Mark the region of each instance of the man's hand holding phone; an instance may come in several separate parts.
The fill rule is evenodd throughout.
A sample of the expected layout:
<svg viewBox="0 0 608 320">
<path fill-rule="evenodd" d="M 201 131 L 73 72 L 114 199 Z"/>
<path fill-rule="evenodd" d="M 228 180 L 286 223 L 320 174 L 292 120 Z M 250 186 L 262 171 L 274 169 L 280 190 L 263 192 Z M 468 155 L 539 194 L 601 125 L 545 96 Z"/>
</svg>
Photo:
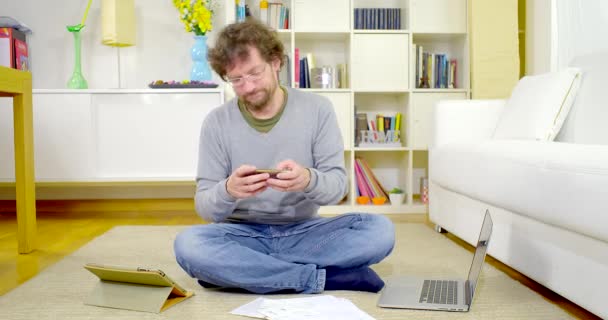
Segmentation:
<svg viewBox="0 0 608 320">
<path fill-rule="evenodd" d="M 277 176 L 279 173 L 283 172 L 287 172 L 288 170 L 270 169 L 256 169 L 255 172 L 257 174 L 267 173 L 269 174 L 269 178 L 278 179 Z"/>
<path fill-rule="evenodd" d="M 242 199 L 252 197 L 264 191 L 269 187 L 279 191 L 287 192 L 296 191 L 303 191 L 308 185 L 310 181 L 310 171 L 292 160 L 287 160 L 278 164 L 276 169 L 259 169 L 250 165 L 243 165 L 238 168 L 231 174 L 226 183 L 226 189 L 229 194 L 235 198 Z"/>
<path fill-rule="evenodd" d="M 282 172 L 277 173 L 275 178 L 271 177 L 266 181 L 268 186 L 278 191 L 288 192 L 299 191 L 303 191 L 308 185 L 310 181 L 310 171 L 293 160 L 285 160 L 277 165 L 277 169 Z"/>
<path fill-rule="evenodd" d="M 266 190 L 267 186 L 266 180 L 270 177 L 266 174 L 256 173 L 256 167 L 249 165 L 242 165 L 235 170 L 229 177 L 226 183 L 226 189 L 229 194 L 235 198 L 242 199 L 252 197 Z"/>
</svg>

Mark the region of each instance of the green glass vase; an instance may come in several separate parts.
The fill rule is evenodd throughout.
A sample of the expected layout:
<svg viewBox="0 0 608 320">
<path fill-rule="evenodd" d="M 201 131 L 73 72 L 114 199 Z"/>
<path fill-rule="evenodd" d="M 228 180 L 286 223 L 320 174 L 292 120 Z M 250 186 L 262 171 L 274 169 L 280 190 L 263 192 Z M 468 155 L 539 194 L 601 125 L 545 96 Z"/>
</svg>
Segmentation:
<svg viewBox="0 0 608 320">
<path fill-rule="evenodd" d="M 72 75 L 67 84 L 68 88 L 75 89 L 87 89 L 88 85 L 86 80 L 83 76 L 81 70 L 81 43 L 80 28 L 72 28 L 68 27 L 68 31 L 72 33 L 74 37 L 74 48 L 75 52 L 74 56 L 75 60 L 74 69 Z"/>
</svg>

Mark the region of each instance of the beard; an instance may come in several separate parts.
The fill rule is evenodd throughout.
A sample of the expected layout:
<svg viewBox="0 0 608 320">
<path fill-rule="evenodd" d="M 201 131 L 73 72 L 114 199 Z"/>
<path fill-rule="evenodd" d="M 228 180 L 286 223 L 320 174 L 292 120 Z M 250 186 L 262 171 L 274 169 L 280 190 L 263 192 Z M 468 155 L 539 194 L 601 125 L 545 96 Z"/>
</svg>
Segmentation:
<svg viewBox="0 0 608 320">
<path fill-rule="evenodd" d="M 241 97 L 243 102 L 247 108 L 253 111 L 260 111 L 264 109 L 274 95 L 277 89 L 278 85 L 269 85 L 271 86 L 261 88 L 251 93 Z"/>
</svg>

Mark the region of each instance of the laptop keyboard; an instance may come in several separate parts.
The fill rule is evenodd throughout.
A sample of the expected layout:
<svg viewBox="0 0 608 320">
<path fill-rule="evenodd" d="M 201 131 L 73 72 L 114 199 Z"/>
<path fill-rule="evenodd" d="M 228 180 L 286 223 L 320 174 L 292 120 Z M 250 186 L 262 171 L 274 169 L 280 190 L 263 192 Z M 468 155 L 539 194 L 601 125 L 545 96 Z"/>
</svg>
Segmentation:
<svg viewBox="0 0 608 320">
<path fill-rule="evenodd" d="M 457 304 L 457 286 L 458 282 L 450 280 L 424 280 L 423 286 L 419 302 L 421 303 L 444 304 L 454 305 Z"/>
</svg>

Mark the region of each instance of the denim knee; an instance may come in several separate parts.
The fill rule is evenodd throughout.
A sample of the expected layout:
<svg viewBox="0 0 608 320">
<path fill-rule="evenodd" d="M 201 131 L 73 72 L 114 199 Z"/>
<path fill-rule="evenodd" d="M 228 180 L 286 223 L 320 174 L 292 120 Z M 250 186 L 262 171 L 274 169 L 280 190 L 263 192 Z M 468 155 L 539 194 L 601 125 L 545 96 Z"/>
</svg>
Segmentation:
<svg viewBox="0 0 608 320">
<path fill-rule="evenodd" d="M 192 276 L 196 276 L 197 271 L 198 271 L 206 266 L 204 265 L 214 260 L 209 258 L 209 254 L 205 252 L 206 247 L 201 245 L 208 238 L 216 237 L 219 235 L 212 235 L 203 226 L 194 226 L 184 230 L 178 234 L 174 242 L 174 250 L 176 259 L 179 265 L 188 273 Z"/>
<path fill-rule="evenodd" d="M 384 252 L 387 257 L 392 251 L 394 247 L 395 243 L 395 231 L 393 222 L 385 216 L 380 214 L 369 214 L 367 218 L 369 219 L 367 223 L 369 223 L 371 228 L 374 232 L 373 240 L 374 246 L 378 252 Z"/>
<path fill-rule="evenodd" d="M 186 272 L 190 273 L 189 271 L 188 262 L 193 258 L 189 256 L 191 256 L 195 250 L 193 250 L 194 237 L 194 227 L 191 227 L 185 230 L 184 230 L 177 235 L 174 241 L 174 251 L 176 259 L 178 263 Z"/>
</svg>

